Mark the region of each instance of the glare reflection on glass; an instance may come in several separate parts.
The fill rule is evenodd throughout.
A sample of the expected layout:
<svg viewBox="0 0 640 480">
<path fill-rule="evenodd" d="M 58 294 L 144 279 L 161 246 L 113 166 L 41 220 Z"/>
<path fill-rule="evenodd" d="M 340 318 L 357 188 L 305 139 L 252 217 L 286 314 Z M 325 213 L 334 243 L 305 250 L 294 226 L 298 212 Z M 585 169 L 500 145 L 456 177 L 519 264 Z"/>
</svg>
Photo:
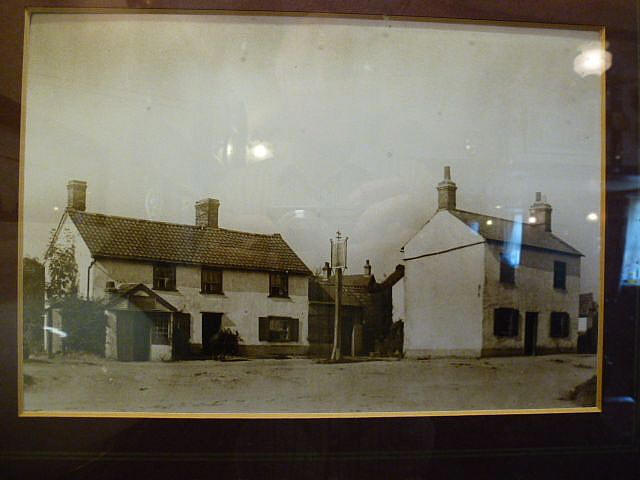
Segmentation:
<svg viewBox="0 0 640 480">
<path fill-rule="evenodd" d="M 530 216 L 528 219 L 528 223 L 533 224 L 534 224 L 538 221 L 537 220 L 535 216 Z"/>
<path fill-rule="evenodd" d="M 632 204 L 629 210 L 622 269 L 621 280 L 621 285 L 632 286 L 640 286 L 640 198 L 637 198 Z"/>
<path fill-rule="evenodd" d="M 49 331 L 54 334 L 57 335 L 62 338 L 66 338 L 68 336 L 67 333 L 55 327 L 50 326 L 46 326 L 45 325 L 44 330 Z"/>
<path fill-rule="evenodd" d="M 606 71 L 611 65 L 612 57 L 611 53 L 605 50 L 599 42 L 591 42 L 581 48 L 581 53 L 574 58 L 574 71 L 583 77 L 590 75 L 600 75 Z"/>
<path fill-rule="evenodd" d="M 259 141 L 254 142 L 250 143 L 247 149 L 247 163 L 253 163 L 260 162 L 265 160 L 273 158 L 273 150 L 272 146 L 268 143 Z"/>
<path fill-rule="evenodd" d="M 509 263 L 514 267 L 518 266 L 520 262 L 520 258 L 522 241 L 523 230 L 522 215 L 517 213 L 514 217 L 513 227 L 508 239 L 506 249 L 504 256 Z"/>
<path fill-rule="evenodd" d="M 490 219 L 486 221 L 486 224 L 490 226 L 491 225 L 493 225 L 493 221 Z"/>
<path fill-rule="evenodd" d="M 303 209 L 298 209 L 294 210 L 294 216 L 297 218 L 304 218 L 305 216 L 305 210 Z"/>
<path fill-rule="evenodd" d="M 590 212 L 586 217 L 587 220 L 592 222 L 596 222 L 598 219 L 598 214 L 594 212 Z"/>
</svg>

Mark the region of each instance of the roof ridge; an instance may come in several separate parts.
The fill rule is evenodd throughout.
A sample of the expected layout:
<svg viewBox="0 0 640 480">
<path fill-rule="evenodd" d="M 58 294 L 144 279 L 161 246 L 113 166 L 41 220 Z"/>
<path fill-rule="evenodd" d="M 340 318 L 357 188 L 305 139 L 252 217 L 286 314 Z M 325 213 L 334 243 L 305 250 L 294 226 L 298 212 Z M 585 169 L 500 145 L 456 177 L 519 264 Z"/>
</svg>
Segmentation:
<svg viewBox="0 0 640 480">
<path fill-rule="evenodd" d="M 513 223 L 519 223 L 514 220 L 507 219 L 505 218 L 487 214 L 475 212 L 459 209 L 452 209 L 453 211 L 457 211 L 463 213 L 475 215 L 479 215 L 490 218 Z M 524 222 L 518 222 L 523 224 L 524 225 L 529 225 L 528 223 L 523 221 Z"/>
<path fill-rule="evenodd" d="M 68 211 L 73 214 L 88 215 L 119 219 L 155 224 L 170 225 L 189 228 L 200 231 L 208 228 L 212 230 L 217 230 L 227 232 L 239 233 L 264 237 L 281 237 L 281 233 L 277 232 L 269 234 L 253 232 L 217 227 L 202 227 L 194 225 L 157 220 L 153 220 L 117 215 L 82 211 L 71 209 Z"/>
</svg>

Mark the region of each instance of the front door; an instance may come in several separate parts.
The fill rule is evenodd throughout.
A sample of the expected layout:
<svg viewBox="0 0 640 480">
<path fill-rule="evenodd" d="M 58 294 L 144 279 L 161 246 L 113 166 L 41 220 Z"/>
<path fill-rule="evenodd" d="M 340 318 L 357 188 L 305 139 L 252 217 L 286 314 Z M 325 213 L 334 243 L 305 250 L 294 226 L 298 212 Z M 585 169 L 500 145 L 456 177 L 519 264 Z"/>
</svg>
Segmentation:
<svg viewBox="0 0 640 480">
<path fill-rule="evenodd" d="M 202 315 L 202 352 L 207 355 L 212 355 L 212 344 L 211 346 L 212 337 L 220 331 L 222 318 L 223 313 L 203 312 Z"/>
<path fill-rule="evenodd" d="M 190 314 L 177 312 L 173 314 L 172 348 L 172 359 L 183 359 L 188 357 L 190 353 L 190 331 L 191 325 L 190 318 Z"/>
<path fill-rule="evenodd" d="M 129 311 L 118 311 L 117 316 L 117 343 L 118 359 L 122 361 L 148 361 L 150 357 L 150 347 L 151 321 L 143 312 Z"/>
<path fill-rule="evenodd" d="M 525 327 L 524 350 L 525 355 L 535 355 L 536 353 L 537 334 L 538 318 L 538 312 L 526 312 L 525 321 Z"/>
</svg>

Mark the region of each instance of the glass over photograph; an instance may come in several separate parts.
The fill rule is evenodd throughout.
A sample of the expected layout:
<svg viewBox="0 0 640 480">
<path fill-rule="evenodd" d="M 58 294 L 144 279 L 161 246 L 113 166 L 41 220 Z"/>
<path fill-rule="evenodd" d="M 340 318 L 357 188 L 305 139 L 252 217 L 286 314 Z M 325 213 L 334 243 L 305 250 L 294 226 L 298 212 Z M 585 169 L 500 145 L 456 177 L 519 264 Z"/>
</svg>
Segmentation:
<svg viewBox="0 0 640 480">
<path fill-rule="evenodd" d="M 379 18 L 229 14 L 33 13 L 26 38 L 21 211 L 22 415 L 81 415 L 342 416 L 595 411 L 599 405 L 603 218 L 603 75 L 611 61 L 599 30 L 503 25 L 462 24 Z"/>
</svg>

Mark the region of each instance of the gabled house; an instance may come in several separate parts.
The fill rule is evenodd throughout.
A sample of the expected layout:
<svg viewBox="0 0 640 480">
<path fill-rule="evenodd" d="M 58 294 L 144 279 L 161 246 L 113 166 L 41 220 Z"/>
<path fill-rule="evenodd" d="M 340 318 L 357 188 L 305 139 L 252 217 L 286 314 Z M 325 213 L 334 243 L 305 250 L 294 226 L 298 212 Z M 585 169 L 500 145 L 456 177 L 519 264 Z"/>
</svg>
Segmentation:
<svg viewBox="0 0 640 480">
<path fill-rule="evenodd" d="M 52 242 L 74 242 L 79 276 L 79 293 L 86 298 L 105 302 L 107 314 L 106 356 L 123 360 L 171 359 L 185 343 L 192 352 L 210 353 L 210 340 L 222 327 L 237 331 L 241 338 L 241 354 L 305 354 L 308 347 L 308 278 L 312 273 L 279 234 L 259 234 L 220 228 L 218 224 L 219 201 L 215 199 L 200 200 L 195 205 L 195 225 L 186 225 L 86 212 L 86 182 L 74 180 L 68 183 L 68 203 Z"/>
<path fill-rule="evenodd" d="M 445 167 L 445 179 L 438 184 L 438 209 L 422 228 L 403 248 L 405 271 L 404 282 L 405 354 L 414 357 L 443 356 L 471 356 L 529 354 L 548 352 L 576 351 L 581 253 L 551 232 L 551 207 L 537 192 L 535 202 L 531 205 L 527 223 L 461 210 L 456 207 L 456 184 L 451 180 L 449 167 Z"/>
</svg>

